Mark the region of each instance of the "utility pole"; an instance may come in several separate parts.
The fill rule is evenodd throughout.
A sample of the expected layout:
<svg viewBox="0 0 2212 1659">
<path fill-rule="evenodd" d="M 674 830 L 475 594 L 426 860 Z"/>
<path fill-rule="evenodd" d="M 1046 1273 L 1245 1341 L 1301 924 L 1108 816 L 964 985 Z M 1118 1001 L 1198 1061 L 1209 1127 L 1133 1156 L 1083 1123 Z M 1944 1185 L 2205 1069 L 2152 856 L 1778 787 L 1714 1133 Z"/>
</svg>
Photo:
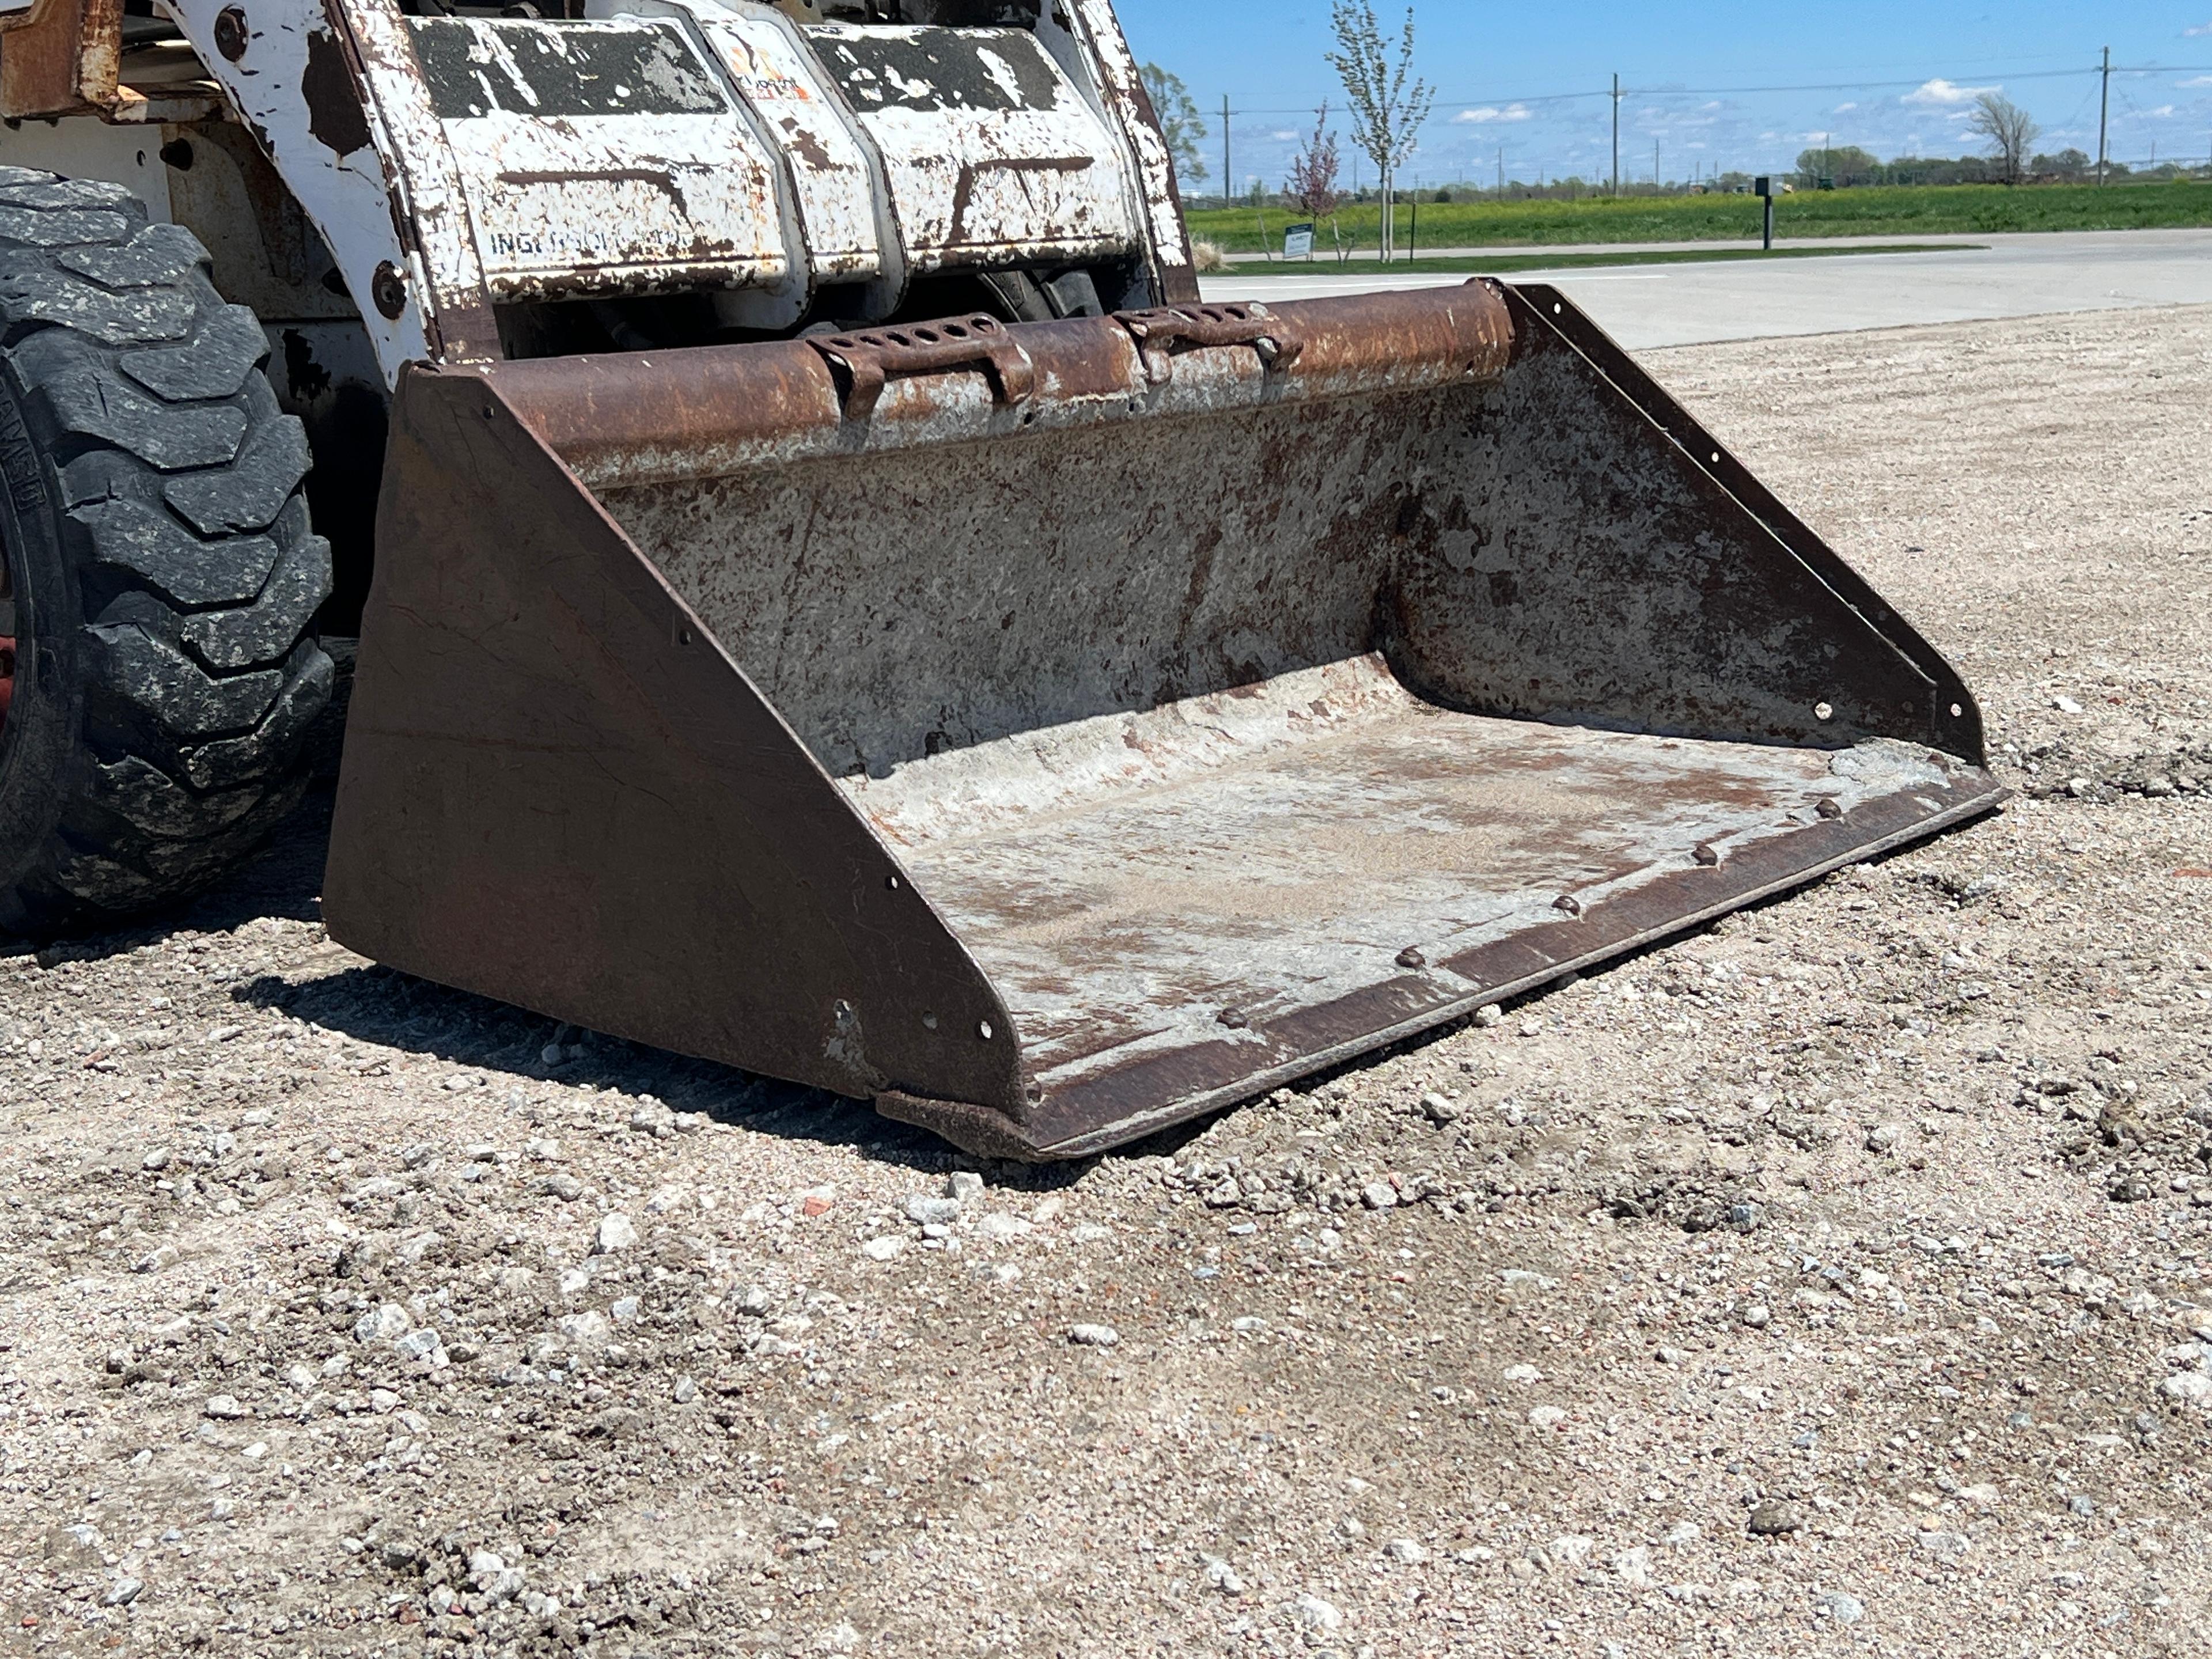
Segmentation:
<svg viewBox="0 0 2212 1659">
<path fill-rule="evenodd" d="M 1504 198 L 1504 181 L 1503 164 L 1503 149 L 1501 144 L 1498 151 L 1498 199 L 1502 203 Z"/>
<path fill-rule="evenodd" d="M 2110 49 L 2106 46 L 2102 54 L 2097 184 L 2101 187 L 2106 180 L 2107 149 L 2106 137 L 2109 97 Z"/>
<path fill-rule="evenodd" d="M 1223 177 L 1224 210 L 1231 205 L 1234 185 L 1231 163 L 1231 105 L 1229 96 L 1224 94 L 1223 101 L 1222 126 L 1224 149 Z"/>
<path fill-rule="evenodd" d="M 1620 98 L 1619 76 L 1616 72 L 1613 76 L 1612 106 L 1612 144 L 1613 153 L 1612 193 L 1617 198 L 1620 193 L 1620 128 L 1619 112 Z"/>
<path fill-rule="evenodd" d="M 1654 144 L 1654 175 L 1655 191 L 1658 189 L 1660 183 L 1660 142 L 1655 138 Z"/>
</svg>

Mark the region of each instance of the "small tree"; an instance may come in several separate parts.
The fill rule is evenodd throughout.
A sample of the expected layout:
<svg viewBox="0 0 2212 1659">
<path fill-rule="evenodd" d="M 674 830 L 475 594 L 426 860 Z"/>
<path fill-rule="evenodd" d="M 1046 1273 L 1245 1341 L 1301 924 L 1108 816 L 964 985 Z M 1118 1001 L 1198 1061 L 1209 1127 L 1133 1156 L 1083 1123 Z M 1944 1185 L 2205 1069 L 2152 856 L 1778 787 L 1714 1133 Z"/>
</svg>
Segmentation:
<svg viewBox="0 0 2212 1659">
<path fill-rule="evenodd" d="M 1287 199 L 1311 219 L 1318 220 L 1334 213 L 1341 199 L 1338 186 L 1341 164 L 1338 137 L 1328 130 L 1328 107 L 1325 102 L 1317 112 L 1317 125 L 1312 135 L 1294 158 L 1284 190 Z"/>
<path fill-rule="evenodd" d="M 1338 47 L 1324 55 L 1343 82 L 1352 111 L 1353 142 L 1375 162 L 1380 176 L 1382 257 L 1387 261 L 1395 252 L 1394 185 L 1397 169 L 1414 152 L 1419 130 L 1433 106 L 1435 90 L 1424 80 L 1412 79 L 1415 19 L 1409 5 L 1395 58 L 1382 37 L 1371 0 L 1332 0 L 1332 25 Z"/>
<path fill-rule="evenodd" d="M 1870 153 L 1859 146 L 1829 146 L 1802 150 L 1796 160 L 1796 171 L 1805 187 L 1817 187 L 1820 178 L 1829 178 L 1838 188 L 1867 185 L 1878 176 L 1881 162 Z"/>
<path fill-rule="evenodd" d="M 1967 117 L 1966 131 L 1988 140 L 2005 183 L 2018 184 L 2029 149 L 2040 130 L 2026 112 L 1997 92 L 1986 92 L 1978 96 L 1973 112 Z"/>
<path fill-rule="evenodd" d="M 1147 63 L 1140 67 L 1139 75 L 1153 106 L 1181 184 L 1187 185 L 1203 182 L 1209 175 L 1200 146 L 1209 132 L 1184 84 L 1179 78 L 1157 64 Z"/>
</svg>

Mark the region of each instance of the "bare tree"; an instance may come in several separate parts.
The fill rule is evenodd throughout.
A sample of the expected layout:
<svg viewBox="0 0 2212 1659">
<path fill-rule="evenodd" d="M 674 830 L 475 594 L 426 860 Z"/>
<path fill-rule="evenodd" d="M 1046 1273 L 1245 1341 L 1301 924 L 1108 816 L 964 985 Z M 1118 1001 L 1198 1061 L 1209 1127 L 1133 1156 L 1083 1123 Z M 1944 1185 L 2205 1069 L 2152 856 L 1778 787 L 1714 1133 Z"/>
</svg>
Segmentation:
<svg viewBox="0 0 2212 1659">
<path fill-rule="evenodd" d="M 1203 182 L 1209 175 L 1198 145 L 1209 133 L 1182 80 L 1154 63 L 1142 64 L 1139 74 L 1152 102 L 1174 162 L 1179 183 L 1185 186 Z"/>
<path fill-rule="evenodd" d="M 1973 112 L 1967 117 L 1966 131 L 1988 140 L 2008 184 L 2018 184 L 2022 175 L 2025 159 L 2040 129 L 2027 112 L 1999 93 L 1985 92 L 1978 96 Z"/>
<path fill-rule="evenodd" d="M 1324 55 L 1343 81 L 1352 112 L 1353 141 L 1377 166 L 1382 198 L 1381 253 L 1387 261 L 1395 252 L 1395 181 L 1398 167 L 1414 152 L 1419 130 L 1433 106 L 1435 90 L 1424 80 L 1412 78 L 1415 19 L 1409 5 L 1395 58 L 1382 37 L 1371 0 L 1332 0 L 1332 25 L 1338 47 Z"/>
<path fill-rule="evenodd" d="M 1317 112 L 1317 125 L 1312 135 L 1295 157 L 1285 188 L 1285 196 L 1311 219 L 1318 220 L 1334 212 L 1341 198 L 1338 188 L 1341 163 L 1338 137 L 1328 130 L 1328 107 L 1325 102 Z"/>
</svg>

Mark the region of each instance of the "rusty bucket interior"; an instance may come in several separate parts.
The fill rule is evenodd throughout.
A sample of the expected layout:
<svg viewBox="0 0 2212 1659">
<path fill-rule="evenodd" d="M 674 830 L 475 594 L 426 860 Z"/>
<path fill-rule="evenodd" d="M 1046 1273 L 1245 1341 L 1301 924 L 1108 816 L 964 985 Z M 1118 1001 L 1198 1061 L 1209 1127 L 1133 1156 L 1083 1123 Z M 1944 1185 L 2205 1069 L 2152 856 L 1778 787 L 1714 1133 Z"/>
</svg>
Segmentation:
<svg viewBox="0 0 2212 1659">
<path fill-rule="evenodd" d="M 333 936 L 391 964 L 596 1029 L 869 1099 L 976 1152 L 1037 1159 L 1094 1152 L 1325 1067 L 1987 809 L 1996 800 L 1972 696 L 1943 659 L 1555 290 L 1480 283 L 1449 290 L 1006 325 L 988 319 L 772 343 L 410 372 L 400 386 L 325 902 Z"/>
</svg>

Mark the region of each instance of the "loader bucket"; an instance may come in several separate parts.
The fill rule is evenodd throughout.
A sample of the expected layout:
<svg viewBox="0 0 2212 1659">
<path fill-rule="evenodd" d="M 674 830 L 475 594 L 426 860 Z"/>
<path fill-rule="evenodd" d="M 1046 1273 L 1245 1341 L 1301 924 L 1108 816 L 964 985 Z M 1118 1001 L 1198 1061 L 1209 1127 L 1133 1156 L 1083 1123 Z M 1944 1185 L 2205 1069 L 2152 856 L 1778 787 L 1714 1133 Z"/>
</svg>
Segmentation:
<svg viewBox="0 0 2212 1659">
<path fill-rule="evenodd" d="M 1099 1150 L 1315 1072 L 1976 814 L 1996 803 L 1973 701 L 1949 665 L 1575 308 L 1552 289 L 1474 283 L 1449 290 L 1002 326 L 986 317 L 836 338 L 409 371 L 399 386 L 325 899 L 334 937 L 393 966 L 597 1030 L 858 1097 L 978 1153 L 1042 1159 Z"/>
</svg>

